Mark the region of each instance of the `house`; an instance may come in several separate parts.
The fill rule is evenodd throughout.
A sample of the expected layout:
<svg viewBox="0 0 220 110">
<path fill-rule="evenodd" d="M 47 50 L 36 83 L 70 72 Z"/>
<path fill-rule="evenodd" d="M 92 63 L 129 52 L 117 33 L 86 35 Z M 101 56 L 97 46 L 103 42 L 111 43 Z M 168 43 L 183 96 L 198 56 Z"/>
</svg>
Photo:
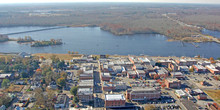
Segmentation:
<svg viewBox="0 0 220 110">
<path fill-rule="evenodd" d="M 125 96 L 122 94 L 108 94 L 106 95 L 105 96 L 105 107 L 108 108 L 115 107 L 113 108 L 118 107 L 124 107 L 125 105 L 126 100 L 125 102 Z"/>
<path fill-rule="evenodd" d="M 168 78 L 166 79 L 165 80 L 165 84 L 167 88 L 180 88 L 181 86 L 181 81 L 177 79 L 174 79 Z"/>
<path fill-rule="evenodd" d="M 32 57 L 30 56 L 32 55 L 25 52 L 20 52 L 18 55 L 18 57 L 25 58 L 27 57 L 28 58 Z"/>
<path fill-rule="evenodd" d="M 48 86 L 49 89 L 53 89 L 53 90 L 57 89 L 57 86 L 55 81 L 51 81 Z"/>
<path fill-rule="evenodd" d="M 152 65 L 144 65 L 144 71 L 146 71 L 146 73 L 153 72 L 154 72 L 154 69 Z"/>
<path fill-rule="evenodd" d="M 54 107 L 55 109 L 62 108 L 62 109 L 66 108 L 66 105 L 68 96 L 65 94 L 58 94 L 56 100 L 55 104 L 54 102 Z"/>
<path fill-rule="evenodd" d="M 195 95 L 203 94 L 204 92 L 200 89 L 194 89 L 193 91 Z"/>
<path fill-rule="evenodd" d="M 0 74 L 0 83 L 1 81 L 1 80 L 6 79 L 11 79 L 13 75 L 11 74 Z"/>
<path fill-rule="evenodd" d="M 81 102 L 88 102 L 93 101 L 93 89 L 91 88 L 78 88 L 77 94 L 78 98 Z"/>
<path fill-rule="evenodd" d="M 126 98 L 133 101 L 137 101 L 148 100 L 156 100 L 160 98 L 161 96 L 160 90 L 156 90 L 155 88 L 141 88 L 137 87 L 139 88 L 133 88 L 126 91 Z"/>
<path fill-rule="evenodd" d="M 131 70 L 132 71 L 127 71 L 127 77 L 130 78 L 136 78 L 137 76 L 135 71 Z"/>
<path fill-rule="evenodd" d="M 111 73 L 101 73 L 101 80 L 104 81 L 111 81 L 109 80 L 113 77 L 109 74 Z"/>
<path fill-rule="evenodd" d="M 193 65 L 194 71 L 197 73 L 202 73 L 206 72 L 206 68 L 201 65 Z"/>
<path fill-rule="evenodd" d="M 143 70 L 136 70 L 137 76 L 138 78 L 142 78 L 141 77 L 145 79 L 146 75 L 146 72 Z"/>
<path fill-rule="evenodd" d="M 205 65 L 210 65 L 212 63 L 209 61 L 202 61 L 198 62 L 198 65 L 207 66 Z"/>
</svg>

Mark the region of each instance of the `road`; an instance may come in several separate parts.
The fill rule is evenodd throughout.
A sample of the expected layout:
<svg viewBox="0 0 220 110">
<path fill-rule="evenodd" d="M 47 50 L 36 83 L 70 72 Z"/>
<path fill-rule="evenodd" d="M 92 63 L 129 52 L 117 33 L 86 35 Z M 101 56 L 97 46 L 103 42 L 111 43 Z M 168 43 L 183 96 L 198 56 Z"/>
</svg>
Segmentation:
<svg viewBox="0 0 220 110">
<path fill-rule="evenodd" d="M 175 99 L 177 104 L 181 107 L 182 110 L 188 110 L 182 103 L 180 99 L 178 98 L 177 97 L 173 92 L 174 91 L 167 91 L 169 94 L 171 96 Z"/>
</svg>

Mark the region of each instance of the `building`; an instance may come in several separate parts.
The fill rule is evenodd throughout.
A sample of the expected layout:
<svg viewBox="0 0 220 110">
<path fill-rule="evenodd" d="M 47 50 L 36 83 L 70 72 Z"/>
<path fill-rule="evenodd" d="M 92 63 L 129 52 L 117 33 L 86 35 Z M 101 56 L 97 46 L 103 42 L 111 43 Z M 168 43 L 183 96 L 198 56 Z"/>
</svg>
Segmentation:
<svg viewBox="0 0 220 110">
<path fill-rule="evenodd" d="M 188 66 L 179 66 L 178 69 L 180 72 L 188 73 L 189 71 L 189 70 Z"/>
<path fill-rule="evenodd" d="M 208 103 L 207 106 L 208 109 L 211 110 L 219 110 L 220 108 L 220 106 L 216 103 Z"/>
<path fill-rule="evenodd" d="M 169 78 L 167 79 L 165 79 L 165 84 L 167 88 L 180 88 L 181 86 L 181 81 L 177 79 L 173 79 Z"/>
<path fill-rule="evenodd" d="M 148 100 L 156 100 L 160 98 L 161 96 L 160 90 L 156 90 L 155 88 L 133 88 L 131 89 L 130 89 L 126 91 L 126 98 L 133 101 L 137 101 Z"/>
<path fill-rule="evenodd" d="M 136 70 L 137 76 L 138 78 L 142 78 L 140 77 L 145 78 L 146 76 L 146 72 L 143 70 Z"/>
<path fill-rule="evenodd" d="M 168 71 L 168 70 L 164 68 L 159 68 L 161 69 L 156 70 L 157 74 L 161 77 L 167 77 L 169 72 Z"/>
<path fill-rule="evenodd" d="M 67 98 L 68 98 L 66 94 L 58 94 L 56 100 L 56 102 L 54 104 L 54 108 L 57 108 L 55 109 L 60 108 L 64 108 L 62 109 L 66 108 Z"/>
<path fill-rule="evenodd" d="M 206 68 L 201 65 L 193 65 L 194 71 L 197 73 L 202 73 L 206 72 Z"/>
<path fill-rule="evenodd" d="M 176 59 L 175 62 L 180 66 L 186 66 L 187 65 L 187 61 L 184 59 Z"/>
<path fill-rule="evenodd" d="M 168 67 L 168 64 L 171 63 L 171 60 L 158 60 L 157 63 L 158 63 L 162 66 L 164 67 Z"/>
<path fill-rule="evenodd" d="M 111 73 L 101 73 L 101 80 L 104 81 L 110 81 L 111 77 L 112 78 L 110 74 Z"/>
<path fill-rule="evenodd" d="M 94 80 L 92 79 L 90 80 L 80 80 L 79 83 L 78 87 L 81 88 L 93 88 L 94 86 Z"/>
<path fill-rule="evenodd" d="M 130 78 L 136 78 L 137 76 L 136 72 L 132 70 L 131 71 L 127 71 L 127 77 Z"/>
<path fill-rule="evenodd" d="M 206 100 L 207 98 L 208 97 L 204 94 L 201 94 L 197 96 L 198 100 Z"/>
<path fill-rule="evenodd" d="M 82 80 L 89 80 L 93 79 L 93 74 L 88 74 L 82 73 L 84 74 L 80 74 L 79 79 Z"/>
<path fill-rule="evenodd" d="M 185 88 L 185 90 L 188 94 L 193 95 L 193 91 L 189 88 Z"/>
<path fill-rule="evenodd" d="M 12 74 L 0 74 L 0 80 L 7 79 L 5 78 L 10 79 L 12 76 Z"/>
<path fill-rule="evenodd" d="M 206 68 L 210 73 L 215 74 L 220 74 L 220 71 L 213 66 L 211 65 L 207 65 Z"/>
<path fill-rule="evenodd" d="M 187 96 L 185 92 L 182 90 L 175 90 L 175 92 L 174 92 L 178 98 L 182 98 Z"/>
<path fill-rule="evenodd" d="M 125 105 L 125 96 L 122 94 L 108 94 L 106 95 L 105 96 L 105 106 L 106 108 L 117 107 L 124 107 Z"/>
<path fill-rule="evenodd" d="M 179 78 L 177 79 L 181 78 L 184 78 L 184 75 L 180 72 L 172 72 L 170 73 L 173 78 Z"/>
<path fill-rule="evenodd" d="M 176 71 L 178 70 L 178 64 L 176 62 L 172 61 L 170 61 L 172 62 L 168 64 L 168 69 L 169 69 L 175 72 Z"/>
<path fill-rule="evenodd" d="M 25 52 L 21 52 L 17 55 L 20 57 L 24 58 L 29 57 L 27 58 L 31 57 L 31 54 L 29 54 Z"/>
<path fill-rule="evenodd" d="M 109 92 L 114 90 L 115 88 L 113 84 L 108 82 L 103 82 L 102 86 L 102 90 L 105 91 Z"/>
<path fill-rule="evenodd" d="M 93 89 L 91 88 L 79 88 L 77 92 L 78 99 L 82 102 L 86 102 L 93 101 Z"/>
<path fill-rule="evenodd" d="M 156 75 L 158 74 L 155 72 L 149 72 L 149 74 L 150 78 L 154 78 L 155 74 Z"/>
</svg>

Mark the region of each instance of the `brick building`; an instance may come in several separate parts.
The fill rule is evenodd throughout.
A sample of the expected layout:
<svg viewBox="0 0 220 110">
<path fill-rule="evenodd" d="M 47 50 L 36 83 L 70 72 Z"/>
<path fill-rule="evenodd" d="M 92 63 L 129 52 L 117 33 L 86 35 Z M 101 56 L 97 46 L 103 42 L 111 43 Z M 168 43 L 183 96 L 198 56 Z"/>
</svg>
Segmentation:
<svg viewBox="0 0 220 110">
<path fill-rule="evenodd" d="M 160 90 L 156 90 L 155 88 L 133 88 L 131 89 L 126 91 L 126 98 L 133 101 L 149 100 L 156 100 L 160 98 L 161 96 Z"/>
<path fill-rule="evenodd" d="M 108 94 L 106 95 L 105 96 L 105 106 L 106 108 L 117 107 L 124 107 L 125 105 L 125 98 L 123 94 Z"/>
<path fill-rule="evenodd" d="M 173 79 L 169 78 L 165 80 L 165 84 L 167 88 L 180 88 L 181 86 L 181 81 L 177 79 Z"/>
</svg>

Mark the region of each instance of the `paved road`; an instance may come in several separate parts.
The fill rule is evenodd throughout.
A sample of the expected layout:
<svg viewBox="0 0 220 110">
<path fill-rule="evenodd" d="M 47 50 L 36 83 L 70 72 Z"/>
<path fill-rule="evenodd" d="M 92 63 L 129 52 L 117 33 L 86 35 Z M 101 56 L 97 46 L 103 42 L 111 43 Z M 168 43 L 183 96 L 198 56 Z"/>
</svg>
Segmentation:
<svg viewBox="0 0 220 110">
<path fill-rule="evenodd" d="M 179 101 L 182 101 L 178 99 L 180 98 L 177 98 L 175 94 L 174 95 L 173 91 L 167 91 L 169 94 L 171 96 L 175 99 L 177 104 L 181 107 L 182 110 L 189 110 L 182 104 L 183 103 Z"/>
</svg>

